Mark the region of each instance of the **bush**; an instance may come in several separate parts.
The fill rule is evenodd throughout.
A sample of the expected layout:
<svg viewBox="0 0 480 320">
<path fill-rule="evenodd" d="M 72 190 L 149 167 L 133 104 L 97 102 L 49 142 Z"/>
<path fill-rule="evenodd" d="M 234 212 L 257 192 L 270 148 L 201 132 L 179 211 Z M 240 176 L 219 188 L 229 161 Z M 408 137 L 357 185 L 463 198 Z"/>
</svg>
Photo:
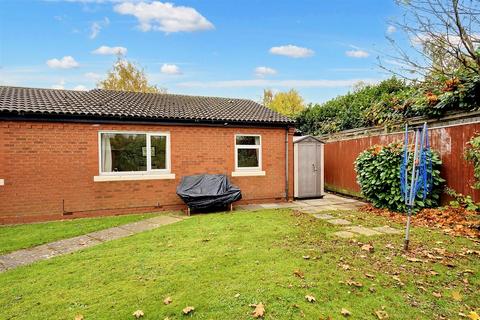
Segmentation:
<svg viewBox="0 0 480 320">
<path fill-rule="evenodd" d="M 473 164 L 474 168 L 474 171 L 475 181 L 472 187 L 475 189 L 480 189 L 480 134 L 477 133 L 477 134 L 472 137 L 467 144 L 467 147 L 465 153 L 465 159 Z"/>
<path fill-rule="evenodd" d="M 386 208 L 393 211 L 402 212 L 406 212 L 407 208 L 402 197 L 400 183 L 400 167 L 402 162 L 403 148 L 402 144 L 398 143 L 393 143 L 387 146 L 374 146 L 362 152 L 357 158 L 355 162 L 355 167 L 357 174 L 357 180 L 361 188 L 362 193 L 367 200 L 374 206 L 378 208 Z M 437 207 L 439 204 L 440 196 L 442 192 L 442 186 L 445 180 L 440 177 L 440 171 L 441 161 L 437 153 L 431 151 L 428 156 L 432 158 L 432 169 L 433 187 L 431 192 L 424 202 L 420 192 L 415 201 L 415 211 L 429 207 Z M 413 155 L 410 156 L 409 163 L 410 168 L 413 161 Z"/>
</svg>

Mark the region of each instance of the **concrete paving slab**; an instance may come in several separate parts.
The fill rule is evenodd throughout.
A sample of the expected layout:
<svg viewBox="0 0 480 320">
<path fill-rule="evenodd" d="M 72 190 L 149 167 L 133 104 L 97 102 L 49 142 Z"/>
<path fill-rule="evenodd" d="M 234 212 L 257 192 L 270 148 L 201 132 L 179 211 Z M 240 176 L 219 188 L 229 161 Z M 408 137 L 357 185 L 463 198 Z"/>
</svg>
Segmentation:
<svg viewBox="0 0 480 320">
<path fill-rule="evenodd" d="M 326 222 L 327 222 L 334 225 L 350 225 L 351 223 L 350 221 L 343 219 L 333 219 L 331 220 L 326 220 Z"/>
<path fill-rule="evenodd" d="M 86 235 L 83 235 L 72 238 L 61 240 L 46 244 L 48 247 L 60 253 L 60 254 L 64 254 L 73 252 L 81 250 L 101 243 L 101 241 L 92 238 Z"/>
<path fill-rule="evenodd" d="M 263 209 L 260 205 L 256 204 L 251 204 L 247 205 L 241 205 L 235 206 L 235 210 L 242 210 L 251 211 L 255 211 Z"/>
<path fill-rule="evenodd" d="M 107 229 L 91 233 L 88 234 L 88 236 L 100 241 L 108 241 L 132 235 L 134 232 L 128 230 L 123 228 L 117 227 Z"/>
<path fill-rule="evenodd" d="M 336 218 L 336 217 L 329 214 L 314 214 L 313 216 L 318 219 L 327 220 Z"/>
<path fill-rule="evenodd" d="M 368 236 L 381 235 L 382 233 L 369 228 L 368 228 L 361 226 L 354 226 L 346 228 L 348 231 L 356 233 L 361 235 Z"/>
<path fill-rule="evenodd" d="M 343 238 L 351 238 L 355 237 L 355 234 L 351 232 L 345 231 L 339 231 L 334 233 L 332 233 L 336 236 Z"/>
<path fill-rule="evenodd" d="M 403 231 L 393 228 L 389 226 L 384 226 L 380 227 L 373 227 L 372 229 L 379 232 L 389 234 L 402 234 L 403 232 Z"/>
<path fill-rule="evenodd" d="M 310 206 L 312 207 L 303 207 L 298 210 L 306 213 L 310 213 L 312 214 L 322 212 L 326 210 L 318 207 L 316 207 Z"/>
<path fill-rule="evenodd" d="M 261 207 L 265 209 L 273 209 L 280 208 L 279 204 L 277 203 L 267 203 L 263 204 L 260 204 Z"/>
</svg>

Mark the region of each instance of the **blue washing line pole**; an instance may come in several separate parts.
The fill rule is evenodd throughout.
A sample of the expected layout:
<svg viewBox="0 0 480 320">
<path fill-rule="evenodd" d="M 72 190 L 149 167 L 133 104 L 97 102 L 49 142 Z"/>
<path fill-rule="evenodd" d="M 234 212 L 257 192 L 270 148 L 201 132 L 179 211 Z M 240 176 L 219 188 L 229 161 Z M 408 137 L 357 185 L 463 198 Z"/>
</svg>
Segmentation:
<svg viewBox="0 0 480 320">
<path fill-rule="evenodd" d="M 410 173 L 408 166 L 411 153 L 409 146 L 408 125 L 407 123 L 405 127 L 404 148 L 400 176 L 401 190 L 403 199 L 407 207 L 407 219 L 404 244 L 404 250 L 408 250 L 409 245 L 410 221 L 413 210 L 418 193 L 421 191 L 423 200 L 425 200 L 427 195 L 431 190 L 432 186 L 431 167 L 432 169 L 431 156 L 428 135 L 428 128 L 426 122 L 422 127 L 414 130 L 413 160 Z M 410 181 L 408 178 L 410 175 Z"/>
</svg>

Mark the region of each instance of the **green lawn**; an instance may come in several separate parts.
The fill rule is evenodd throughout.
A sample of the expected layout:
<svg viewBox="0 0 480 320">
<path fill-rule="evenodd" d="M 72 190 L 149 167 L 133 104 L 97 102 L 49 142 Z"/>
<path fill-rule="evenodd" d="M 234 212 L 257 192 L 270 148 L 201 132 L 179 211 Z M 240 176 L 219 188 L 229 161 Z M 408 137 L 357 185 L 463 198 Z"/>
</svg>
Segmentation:
<svg viewBox="0 0 480 320">
<path fill-rule="evenodd" d="M 370 241 L 376 250 L 372 253 L 365 252 L 358 243 L 334 237 L 331 233 L 340 229 L 303 214 L 294 214 L 288 210 L 265 210 L 256 212 L 239 212 L 195 216 L 177 223 L 87 249 L 83 251 L 8 271 L 0 275 L 0 319 L 71 319 L 80 314 L 86 319 L 133 319 L 132 313 L 140 308 L 145 314 L 144 319 L 182 319 L 191 317 L 195 319 L 251 319 L 252 304 L 262 302 L 266 307 L 264 319 L 343 319 L 341 308 L 351 311 L 350 319 L 377 319 L 373 312 L 380 310 L 384 311 L 393 319 L 457 319 L 459 312 L 468 314 L 469 308 L 478 308 L 480 304 L 479 285 L 480 258 L 472 250 L 478 250 L 478 244 L 464 238 L 453 238 L 436 231 L 413 228 L 412 245 L 414 252 L 437 249 L 457 254 L 451 258 L 421 262 L 409 262 L 402 254 L 401 250 L 389 248 L 388 243 L 400 249 L 402 242 L 402 235 L 358 238 L 362 242 Z M 366 225 L 385 225 L 383 217 L 369 217 L 362 213 L 345 212 L 347 218 Z M 196 308 L 192 315 L 184 316 L 181 310 L 188 305 Z M 315 303 L 307 302 L 304 295 L 313 295 L 316 299 Z M 165 306 L 163 300 L 169 296 L 174 301 Z M 293 274 L 296 269 L 305 275 L 303 279 Z M 361 283 L 362 287 L 357 287 L 350 282 Z M 418 253 L 417 258 L 426 259 Z M 442 297 L 435 297 L 434 292 Z"/>
<path fill-rule="evenodd" d="M 128 215 L 95 218 L 87 218 L 39 223 L 27 224 L 8 226 L 0 226 L 0 255 L 13 251 L 30 247 L 58 240 L 72 237 L 107 228 L 141 220 L 155 216 L 154 214 Z"/>
</svg>

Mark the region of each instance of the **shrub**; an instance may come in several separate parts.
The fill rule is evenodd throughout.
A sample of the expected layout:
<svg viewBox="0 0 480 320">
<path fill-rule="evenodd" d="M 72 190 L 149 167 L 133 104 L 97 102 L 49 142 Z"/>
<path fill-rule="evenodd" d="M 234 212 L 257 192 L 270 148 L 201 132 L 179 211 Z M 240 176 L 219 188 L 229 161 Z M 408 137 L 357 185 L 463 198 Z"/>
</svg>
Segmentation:
<svg viewBox="0 0 480 320">
<path fill-rule="evenodd" d="M 357 158 L 355 162 L 355 167 L 357 174 L 357 180 L 361 188 L 362 193 L 367 200 L 374 206 L 378 208 L 386 208 L 393 211 L 402 212 L 406 212 L 407 208 L 402 197 L 400 183 L 400 168 L 402 161 L 403 149 L 401 143 L 393 143 L 386 146 L 374 146 L 362 152 Z M 431 152 L 426 156 L 432 158 L 432 171 L 433 185 L 432 192 L 427 196 L 425 202 L 419 192 L 415 201 L 415 212 L 422 208 L 438 206 L 444 180 L 440 176 L 440 172 L 441 160 L 437 153 Z M 410 169 L 413 161 L 413 155 L 412 154 L 409 160 Z"/>
<path fill-rule="evenodd" d="M 474 168 L 474 171 L 475 181 L 472 187 L 475 189 L 480 189 L 480 134 L 476 134 L 471 138 L 467 144 L 467 147 L 465 153 L 465 159 L 473 164 Z"/>
</svg>

